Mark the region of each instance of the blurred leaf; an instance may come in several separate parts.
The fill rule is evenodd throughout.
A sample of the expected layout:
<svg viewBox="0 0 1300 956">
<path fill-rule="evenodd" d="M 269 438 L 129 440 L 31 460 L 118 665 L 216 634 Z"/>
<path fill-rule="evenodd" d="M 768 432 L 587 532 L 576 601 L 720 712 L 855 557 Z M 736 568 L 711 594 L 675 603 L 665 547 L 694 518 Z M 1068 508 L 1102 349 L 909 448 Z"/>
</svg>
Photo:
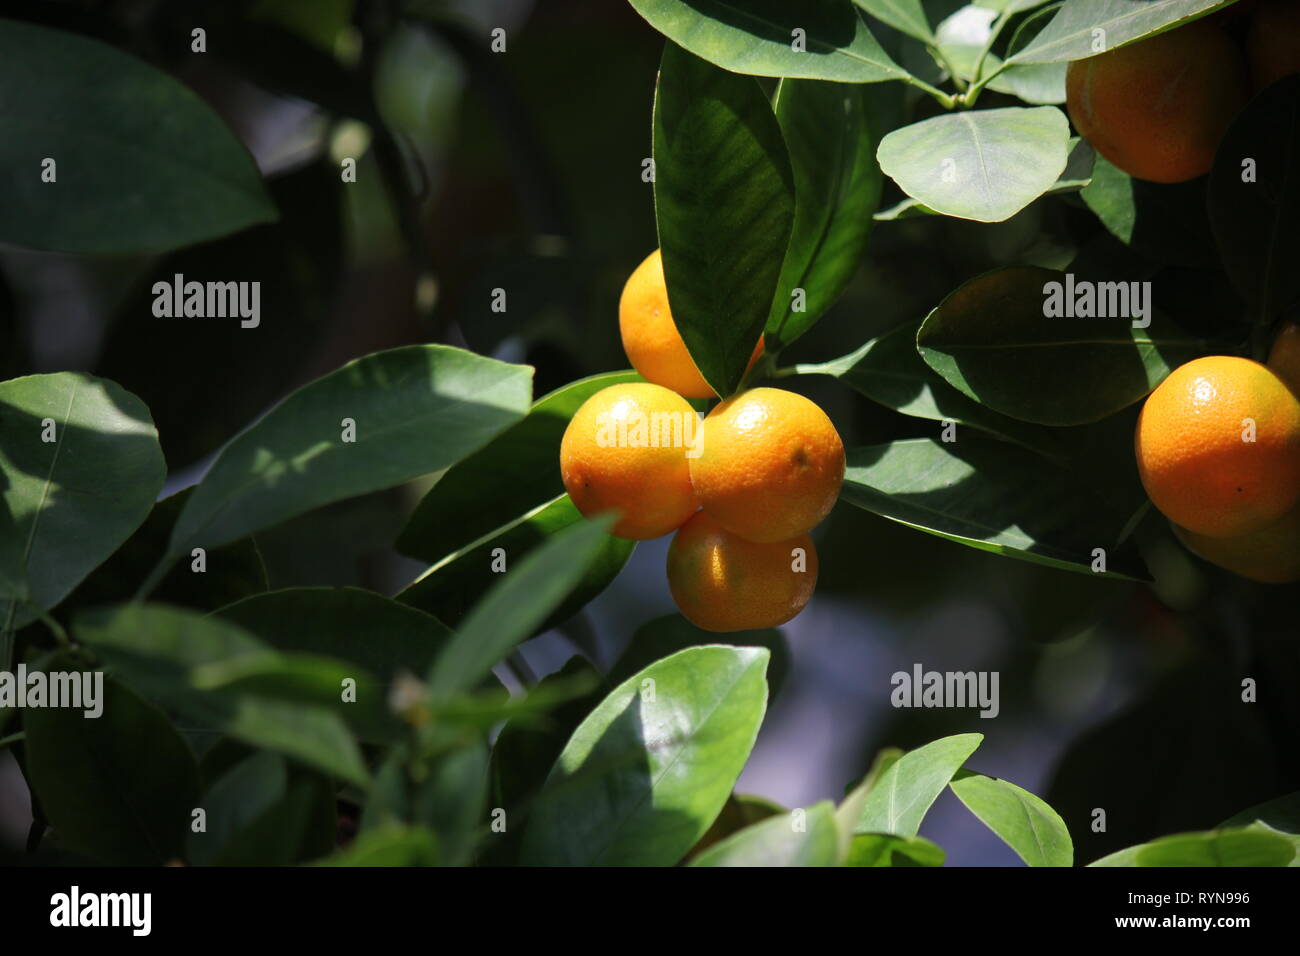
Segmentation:
<svg viewBox="0 0 1300 956">
<path fill-rule="evenodd" d="M 517 644 L 528 638 L 580 581 L 593 561 L 600 555 L 613 519 L 608 516 L 580 523 L 559 533 L 523 558 L 516 567 L 501 575 L 470 613 L 434 661 L 429 680 L 434 699 L 475 687 Z"/>
<path fill-rule="evenodd" d="M 584 519 L 565 493 L 483 541 L 475 543 L 440 560 L 396 596 L 396 600 L 434 615 L 452 627 L 457 626 L 474 606 L 500 578 L 502 562 L 508 571 L 518 559 Z M 635 547 L 635 542 L 606 535 L 598 552 L 565 599 L 537 628 L 541 630 L 555 626 L 571 617 L 608 586 L 621 570 Z"/>
<path fill-rule="evenodd" d="M 24 711 L 27 774 L 41 807 L 64 847 L 116 865 L 158 865 L 180 858 L 191 812 L 199 795 L 198 771 L 193 754 L 163 714 L 114 680 L 103 680 L 102 714 L 94 719 L 85 718 L 83 710 L 64 707 L 34 707 Z M 64 654 L 51 658 L 45 672 L 82 672 L 85 666 Z"/>
<path fill-rule="evenodd" d="M 824 867 L 837 865 L 839 857 L 839 834 L 832 802 L 823 801 L 803 811 L 796 810 L 766 819 L 726 838 L 692 860 L 691 867 Z M 798 814 L 804 814 L 797 827 L 795 822 Z"/>
<path fill-rule="evenodd" d="M 75 372 L 30 376 L 0 383 L 0 491 L 11 519 L 6 545 L 0 548 L 0 576 L 12 583 L 5 590 L 13 591 L 21 584 L 29 601 L 46 609 L 56 606 L 98 565 L 105 561 L 144 521 L 165 478 L 165 467 L 150 412 L 137 398 L 114 383 Z M 15 601 L 0 609 L 0 634 L 31 619 Z M 11 657 L 0 636 L 0 670 L 7 669 Z"/>
<path fill-rule="evenodd" d="M 489 535 L 498 534 L 529 512 L 564 493 L 559 464 L 559 445 L 573 413 L 592 395 L 613 385 L 643 380 L 633 371 L 598 374 L 566 385 L 537 401 L 523 420 L 510 427 L 479 450 L 450 468 L 423 498 L 395 545 L 400 552 L 433 564 Z"/>
<path fill-rule="evenodd" d="M 1152 312 L 1151 296 L 1146 297 L 1148 328 L 1133 328 L 1134 303 L 1128 282 L 1074 284 L 1074 276 L 1036 267 L 1009 267 L 977 277 L 955 290 L 924 320 L 917 337 L 918 349 L 926 363 L 965 395 L 998 412 L 1020 420 L 1047 425 L 1075 425 L 1098 421 L 1140 400 L 1179 365 L 1203 353 L 1204 345 Z M 1092 310 L 1114 312 L 1104 318 L 1049 316 L 1048 309 L 1070 310 L 1083 292 L 1088 293 Z"/>
<path fill-rule="evenodd" d="M 864 10 L 878 20 L 922 42 L 929 42 L 933 40 L 933 33 L 920 0 L 854 0 L 857 6 Z"/>
<path fill-rule="evenodd" d="M 1083 59 L 1096 55 L 1095 38 L 1099 35 L 1105 37 L 1105 49 L 1110 50 L 1179 26 L 1228 4 L 1234 0 L 1091 0 L 1085 3 L 1065 3 L 1050 23 L 1028 44 L 1008 60 L 1013 63 L 1043 63 Z"/>
<path fill-rule="evenodd" d="M 909 77 L 883 50 L 857 12 L 844 0 L 806 0 L 795 6 L 784 0 L 629 0 L 634 9 L 666 37 L 713 64 L 736 73 L 866 83 Z M 802 53 L 794 49 L 795 30 L 802 30 L 806 48 Z"/>
<path fill-rule="evenodd" d="M 853 836 L 847 858 L 843 865 L 853 867 L 887 867 L 910 866 L 935 867 L 943 865 L 946 855 L 942 848 L 920 836 L 901 836 L 890 834 L 860 833 Z"/>
<path fill-rule="evenodd" d="M 1300 218 L 1300 76 L 1291 76 L 1268 87 L 1236 117 L 1219 147 L 1209 181 L 1209 211 L 1214 234 L 1224 267 L 1238 290 L 1257 309 L 1256 320 L 1267 327 L 1300 303 L 1300 284 L 1293 264 L 1300 260 L 1300 231 L 1295 227 Z M 1247 180 L 1245 164 L 1252 160 L 1251 177 Z"/>
<path fill-rule="evenodd" d="M 654 107 L 655 209 L 671 313 L 694 361 L 706 381 L 722 396 L 730 395 L 739 384 L 771 311 L 795 214 L 794 180 L 780 126 L 756 80 L 724 71 L 670 43 L 665 46 Z"/>
<path fill-rule="evenodd" d="M 1285 836 L 1260 828 L 1241 828 L 1172 835 L 1109 855 L 1088 865 L 1100 867 L 1128 866 L 1145 867 L 1285 867 L 1296 857 L 1296 848 Z"/>
<path fill-rule="evenodd" d="M 684 862 L 689 863 L 724 839 L 752 825 L 777 815 L 789 814 L 788 810 L 766 799 L 752 795 L 732 793 L 709 829 L 692 848 L 687 855 Z"/>
<path fill-rule="evenodd" d="M 969 435 L 952 444 L 919 438 L 850 450 L 842 498 L 852 504 L 914 528 L 978 549 L 1065 570 L 1123 579 L 1146 580 L 1145 570 L 1135 555 L 1119 547 L 1123 530 L 1133 513 L 1112 497 L 1110 489 L 1076 481 L 1074 474 L 1029 453 Z M 1105 549 L 1106 571 L 1093 572 L 1094 548 Z"/>
<path fill-rule="evenodd" d="M 321 861 L 318 865 L 328 866 L 359 867 L 435 866 L 439 860 L 439 850 L 435 835 L 428 828 L 390 825 L 360 834 L 348 847 Z"/>
<path fill-rule="evenodd" d="M 0 241 L 46 250 L 76 253 L 123 253 L 167 250 L 221 236 L 277 217 L 253 160 L 212 109 L 194 93 L 157 69 L 98 41 L 13 20 L 0 20 L 0 88 L 25 90 L 6 104 L 6 132 L 0 144 L 0 175 L 10 185 L 0 212 Z M 56 182 L 44 182 L 46 159 L 57 161 Z"/>
<path fill-rule="evenodd" d="M 949 785 L 953 792 L 969 810 L 1007 844 L 1028 866 L 1073 866 L 1073 846 L 1068 830 L 1058 814 L 1039 797 L 1009 782 L 962 770 L 958 772 Z"/>
<path fill-rule="evenodd" d="M 946 113 L 890 132 L 881 140 L 878 152 L 880 167 L 909 195 L 941 214 L 985 222 L 1005 221 L 1050 189 L 1067 165 L 1069 125 L 1064 113 L 1055 107 L 1013 108 Z"/>
<path fill-rule="evenodd" d="M 770 653 L 763 649 L 712 646 L 684 650 L 643 670 L 618 686 L 577 728 L 553 768 L 530 817 L 524 840 L 522 862 L 532 865 L 671 865 L 677 863 L 708 829 L 723 806 L 750 753 L 766 707 L 767 691 L 764 673 Z"/>
<path fill-rule="evenodd" d="M 503 363 L 447 346 L 419 345 L 388 350 L 358 359 L 293 393 L 223 448 L 186 505 L 173 532 L 169 553 L 174 556 L 188 552 L 192 545 L 215 547 L 330 502 L 393 486 L 445 468 L 474 451 L 526 413 L 532 369 Z M 355 422 L 355 441 L 343 442 L 343 420 Z"/>
<path fill-rule="evenodd" d="M 916 836 L 925 815 L 956 773 L 984 739 L 982 734 L 961 734 L 940 739 L 904 754 L 885 769 L 867 795 L 854 829 L 855 833 L 880 833 L 909 837 Z"/>
<path fill-rule="evenodd" d="M 1237 813 L 1220 824 L 1220 828 L 1242 827 L 1258 821 L 1263 823 L 1274 829 L 1287 833 L 1300 835 L 1300 790 L 1257 805 Z"/>
<path fill-rule="evenodd" d="M 795 189 L 795 210 L 789 243 L 766 328 L 767 348 L 774 353 L 802 335 L 837 301 L 856 273 L 870 234 L 883 180 L 875 158 L 876 138 L 865 86 L 786 79 L 778 85 L 774 107 L 789 154 Z M 792 290 L 804 290 L 803 312 L 792 312 Z"/>
</svg>

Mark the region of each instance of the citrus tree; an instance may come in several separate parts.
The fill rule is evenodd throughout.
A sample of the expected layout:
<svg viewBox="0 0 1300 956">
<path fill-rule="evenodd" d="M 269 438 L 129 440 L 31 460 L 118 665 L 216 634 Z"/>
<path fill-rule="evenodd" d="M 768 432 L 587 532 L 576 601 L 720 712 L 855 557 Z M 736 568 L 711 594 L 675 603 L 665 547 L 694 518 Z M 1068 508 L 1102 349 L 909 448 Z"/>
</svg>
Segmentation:
<svg viewBox="0 0 1300 956">
<path fill-rule="evenodd" d="M 806 0 L 628 0 L 662 48 L 641 165 L 626 181 L 654 215 L 617 307 L 596 317 L 627 358 L 539 388 L 540 369 L 460 338 L 436 308 L 415 163 L 378 95 L 386 69 L 369 52 L 402 23 L 437 34 L 472 65 L 488 51 L 510 55 L 508 30 L 473 31 L 436 3 L 232 4 L 210 24 L 164 21 L 153 41 L 201 54 L 220 41 L 255 81 L 309 100 L 362 136 L 411 264 L 397 285 L 428 322 L 409 343 L 362 354 L 287 392 L 274 370 L 241 386 L 236 359 L 208 340 L 192 366 L 233 362 L 226 389 L 201 401 L 228 404 L 231 420 L 210 430 L 182 384 L 165 404 L 140 397 L 159 372 L 131 359 L 143 336 L 211 319 L 212 288 L 184 277 L 187 254 L 240 233 L 265 236 L 241 262 L 269 261 L 279 276 L 332 269 L 310 254 L 314 229 L 275 233 L 284 210 L 318 206 L 324 190 L 363 188 L 346 136 L 318 181 L 269 181 L 219 114 L 157 63 L 65 28 L 0 20 L 0 90 L 46 76 L 6 108 L 0 241 L 20 249 L 150 263 L 153 326 L 114 326 L 101 369 L 33 373 L 9 352 L 0 393 L 0 725 L 32 800 L 25 859 L 128 864 L 551 865 L 942 865 L 946 851 L 919 833 L 929 808 L 948 790 L 1028 866 L 1291 865 L 1300 849 L 1295 765 L 1267 777 L 1270 800 L 1172 835 L 1157 828 L 1106 854 L 1075 849 L 1098 827 L 1092 802 L 1061 807 L 981 769 L 979 732 L 882 750 L 822 803 L 788 808 L 735 790 L 795 648 L 779 630 L 812 600 L 819 575 L 853 573 L 848 551 L 816 552 L 836 504 L 870 513 L 952 555 L 969 548 L 1016 566 L 1161 596 L 1157 560 L 1205 568 L 1229 603 L 1243 661 L 1196 685 L 1248 709 L 1262 662 L 1295 662 L 1295 583 L 1300 577 L 1300 240 L 1300 82 L 1294 4 L 1211 0 Z M 398 588 L 271 586 L 266 571 L 273 532 L 387 489 L 419 487 L 423 495 L 384 536 L 384 548 L 419 564 Z M 818 331 L 882 243 L 905 242 L 908 254 L 1027 220 L 1031 240 L 959 262 L 961 278 L 904 321 L 818 355 Z M 519 644 L 559 626 L 582 648 L 581 611 L 623 571 L 638 542 L 670 535 L 665 579 L 680 614 L 625 622 L 621 657 L 581 653 L 539 681 L 520 666 Z M 277 362 L 301 350 L 315 298 L 285 293 L 268 313 L 230 311 Z M 870 402 L 878 429 L 856 427 L 803 394 L 815 388 Z M 102 696 L 62 706 L 52 689 L 64 675 L 102 675 Z M 1190 719 L 1198 698 L 1182 686 L 1152 705 L 1164 720 Z M 1295 744 L 1295 716 L 1269 710 L 1265 731 Z M 286 48 L 312 69 L 276 69 Z M 1087 752 L 1061 773 L 1090 773 Z"/>
</svg>

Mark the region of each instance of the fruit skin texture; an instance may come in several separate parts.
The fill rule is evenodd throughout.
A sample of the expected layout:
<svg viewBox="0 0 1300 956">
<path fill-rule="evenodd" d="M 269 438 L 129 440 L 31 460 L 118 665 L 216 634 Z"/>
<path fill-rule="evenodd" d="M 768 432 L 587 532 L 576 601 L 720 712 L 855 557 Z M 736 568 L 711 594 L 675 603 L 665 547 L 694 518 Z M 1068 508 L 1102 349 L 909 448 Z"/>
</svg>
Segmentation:
<svg viewBox="0 0 1300 956">
<path fill-rule="evenodd" d="M 803 609 L 815 590 L 818 567 L 816 549 L 807 533 L 780 542 L 762 543 L 749 542 L 723 529 L 707 512 L 700 511 L 676 533 L 668 553 L 667 570 L 670 589 L 679 610 L 692 624 L 707 631 L 724 632 L 774 627 L 789 621 Z M 807 567 L 802 571 L 793 570 L 795 548 L 803 548 Z"/>
<path fill-rule="evenodd" d="M 623 347 L 633 367 L 647 381 L 669 388 L 686 398 L 716 398 L 716 392 L 705 380 L 694 363 L 671 315 L 660 250 L 656 249 L 634 271 L 625 284 L 619 303 L 619 322 Z M 761 336 L 748 363 L 751 368 L 763 351 Z"/>
<path fill-rule="evenodd" d="M 1154 505 L 1171 521 L 1199 535 L 1234 537 L 1259 531 L 1287 514 L 1300 501 L 1300 402 L 1275 373 L 1261 364 L 1240 357 L 1212 356 L 1194 360 L 1174 370 L 1148 397 L 1137 422 L 1135 450 L 1141 480 Z M 1245 418 L 1255 421 L 1255 442 L 1243 441 Z"/>
<path fill-rule="evenodd" d="M 1174 531 L 1185 546 L 1206 560 L 1243 577 L 1264 583 L 1281 584 L 1300 580 L 1300 505 L 1278 521 L 1255 533 L 1229 538 L 1219 538 L 1193 533 L 1174 524 Z"/>
<path fill-rule="evenodd" d="M 1228 35 L 1214 23 L 1197 22 L 1070 64 L 1067 70 L 1067 110 L 1077 130 L 1107 159 L 1133 177 L 1159 183 L 1183 182 L 1209 172 L 1218 144 L 1248 96 L 1244 59 Z"/>
<path fill-rule="evenodd" d="M 1247 34 L 1246 47 L 1254 90 L 1259 91 L 1288 75 L 1300 72 L 1300 4 L 1292 0 L 1271 0 L 1260 5 L 1251 19 Z"/>
<path fill-rule="evenodd" d="M 1289 323 L 1284 326 L 1275 339 L 1266 363 L 1300 398 L 1300 325 Z"/>
<path fill-rule="evenodd" d="M 688 447 L 673 447 L 661 439 L 659 447 L 631 447 L 607 441 L 620 425 L 626 426 L 629 439 L 636 435 L 638 421 L 644 423 L 646 441 L 654 431 L 652 415 L 666 412 L 680 417 L 682 441 L 698 436 L 698 416 L 682 397 L 658 385 L 635 383 L 610 386 L 591 396 L 577 411 L 563 435 L 560 450 L 561 477 L 567 492 L 580 512 L 589 517 L 616 509 L 622 513 L 611 533 L 630 540 L 646 540 L 664 535 L 681 526 L 699 507 L 689 478 Z M 690 436 L 683 434 L 688 421 L 693 430 Z"/>
<path fill-rule="evenodd" d="M 792 392 L 771 388 L 755 388 L 728 399 L 710 412 L 704 423 L 702 454 L 690 462 L 691 479 L 703 509 L 725 529 L 755 543 L 782 541 L 809 530 L 825 518 L 836 502 L 843 481 L 845 466 L 844 445 L 832 422 L 814 402 Z"/>
</svg>

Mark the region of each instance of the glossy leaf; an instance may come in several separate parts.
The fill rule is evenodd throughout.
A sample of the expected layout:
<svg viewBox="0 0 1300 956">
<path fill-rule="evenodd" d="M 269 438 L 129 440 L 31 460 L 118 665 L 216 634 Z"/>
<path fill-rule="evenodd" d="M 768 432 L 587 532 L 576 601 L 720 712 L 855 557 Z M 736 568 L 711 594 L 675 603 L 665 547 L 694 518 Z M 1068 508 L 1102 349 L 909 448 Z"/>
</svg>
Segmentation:
<svg viewBox="0 0 1300 956">
<path fill-rule="evenodd" d="M 920 0 L 854 0 L 857 6 L 878 20 L 922 42 L 930 42 L 934 35 Z"/>
<path fill-rule="evenodd" d="M 767 691 L 764 673 L 770 653 L 763 649 L 713 646 L 687 649 L 646 668 L 616 687 L 574 732 L 549 775 L 525 832 L 522 860 L 527 864 L 566 865 L 674 865 L 706 832 L 724 804 L 751 751 L 766 707 Z"/>
<path fill-rule="evenodd" d="M 1013 108 L 968 111 L 941 115 L 894 130 L 883 138 L 878 149 L 879 166 L 909 195 L 941 214 L 986 222 L 1005 221 L 1051 188 L 1066 166 L 1068 156 L 1069 124 L 1064 113 L 1055 107 Z"/>
<path fill-rule="evenodd" d="M 796 6 L 782 0 L 629 0 L 638 13 L 673 42 L 721 68 L 738 73 L 864 83 L 906 78 L 908 74 L 883 51 L 864 21 L 846 0 L 804 0 Z M 805 50 L 794 49 L 795 30 L 803 30 Z"/>
<path fill-rule="evenodd" d="M 192 546 L 216 547 L 331 502 L 393 486 L 445 468 L 476 450 L 524 415 L 530 402 L 531 368 L 507 364 L 447 346 L 417 344 L 362 357 L 296 391 L 224 447 L 186 505 L 172 534 L 170 555 L 187 554 Z M 355 441 L 343 441 L 345 420 L 355 423 Z"/>
<path fill-rule="evenodd" d="M 0 207 L 0 241 L 40 249 L 77 253 L 157 252 L 212 239 L 277 217 L 252 158 L 212 109 L 199 96 L 163 72 L 98 40 L 12 20 L 0 20 L 0 88 L 25 90 L 5 104 L 5 135 L 0 141 L 0 176 L 7 184 L 5 202 Z M 55 181 L 48 181 L 46 161 L 53 160 Z"/>
<path fill-rule="evenodd" d="M 854 833 L 881 833 L 907 837 L 916 836 L 925 815 L 952 778 L 983 740 L 983 734 L 962 734 L 939 739 L 907 753 L 888 766 L 868 793 L 854 829 Z"/>
<path fill-rule="evenodd" d="M 1080 2 L 1066 2 L 1056 15 L 1031 42 L 1008 60 L 1014 63 L 1043 63 L 1084 59 L 1101 52 L 1096 48 L 1097 36 L 1104 38 L 1104 50 L 1111 50 L 1182 25 L 1229 4 L 1233 0 L 1091 0 Z"/>
<path fill-rule="evenodd" d="M 1007 781 L 961 770 L 948 786 L 969 810 L 1006 843 L 1028 866 L 1073 866 L 1073 846 L 1068 830 L 1059 815 L 1039 797 Z"/>
<path fill-rule="evenodd" d="M 774 106 L 788 151 L 793 172 L 796 202 L 792 230 L 766 331 L 767 349 L 779 350 L 802 335 L 835 303 L 856 273 L 873 225 L 872 215 L 879 202 L 882 180 L 875 156 L 876 142 L 866 89 L 861 86 L 788 79 L 779 83 Z M 793 291 L 803 289 L 802 311 L 793 311 Z"/>
<path fill-rule="evenodd" d="M 669 300 L 673 318 L 700 373 L 719 395 L 730 395 L 740 383 L 772 307 L 794 218 L 794 182 L 786 146 L 770 104 L 756 80 L 724 71 L 670 42 L 664 50 L 654 108 L 655 211 Z"/>
<path fill-rule="evenodd" d="M 1142 399 L 1176 366 L 1202 353 L 1204 345 L 1152 313 L 1148 295 L 1145 320 L 1131 318 L 1137 313 L 1128 282 L 1074 284 L 1073 276 L 1035 267 L 1009 267 L 975 278 L 954 291 L 924 320 L 917 337 L 919 352 L 928 365 L 961 392 L 991 409 L 1016 419 L 1046 425 L 1077 425 L 1100 420 Z M 1108 317 L 1071 318 L 1056 314 L 1076 306 L 1086 292 L 1095 312 L 1105 308 Z M 1134 321 L 1150 321 L 1147 328 L 1133 328 Z"/>
<path fill-rule="evenodd" d="M 825 867 L 837 865 L 839 856 L 839 836 L 833 804 L 824 801 L 804 810 L 796 810 L 774 816 L 744 829 L 721 841 L 694 859 L 690 865 L 698 867 Z M 795 815 L 803 815 L 800 821 Z"/>
</svg>

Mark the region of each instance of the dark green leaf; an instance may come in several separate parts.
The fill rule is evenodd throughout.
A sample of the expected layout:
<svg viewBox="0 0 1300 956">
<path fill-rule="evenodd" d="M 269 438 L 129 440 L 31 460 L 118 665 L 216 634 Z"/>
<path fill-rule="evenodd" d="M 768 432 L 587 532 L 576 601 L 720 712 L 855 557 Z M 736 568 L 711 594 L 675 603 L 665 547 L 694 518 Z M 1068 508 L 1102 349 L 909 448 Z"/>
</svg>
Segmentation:
<svg viewBox="0 0 1300 956">
<path fill-rule="evenodd" d="M 1007 61 L 1013 63 L 1043 63 L 1084 59 L 1101 52 L 1095 45 L 1098 37 L 1104 38 L 1104 50 L 1111 50 L 1184 24 L 1229 4 L 1234 0 L 1090 0 L 1082 2 L 1064 3 L 1054 18 L 1034 39 Z"/>
<path fill-rule="evenodd" d="M 933 41 L 933 33 L 920 0 L 854 0 L 857 6 L 864 10 L 878 20 L 906 34 L 924 42 Z"/>
</svg>

